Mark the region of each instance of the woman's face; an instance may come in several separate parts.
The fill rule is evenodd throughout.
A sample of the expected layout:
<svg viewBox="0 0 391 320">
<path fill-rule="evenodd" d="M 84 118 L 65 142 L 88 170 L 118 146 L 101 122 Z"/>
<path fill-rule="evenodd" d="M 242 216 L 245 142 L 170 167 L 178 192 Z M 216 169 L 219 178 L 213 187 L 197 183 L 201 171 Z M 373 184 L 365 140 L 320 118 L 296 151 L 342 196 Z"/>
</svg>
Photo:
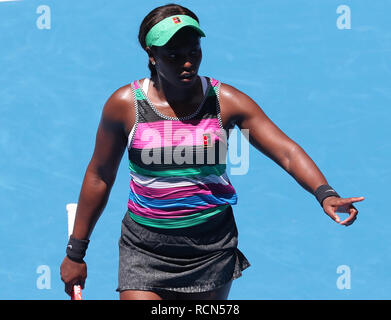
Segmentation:
<svg viewBox="0 0 391 320">
<path fill-rule="evenodd" d="M 200 37 L 196 31 L 188 27 L 184 27 L 175 34 L 166 45 L 159 47 L 152 47 L 152 53 L 153 57 L 149 57 L 157 63 L 155 65 L 158 75 L 163 78 L 171 84 L 175 86 L 181 87 L 185 86 L 190 87 L 196 82 L 198 71 L 202 58 L 202 53 L 200 45 Z"/>
</svg>

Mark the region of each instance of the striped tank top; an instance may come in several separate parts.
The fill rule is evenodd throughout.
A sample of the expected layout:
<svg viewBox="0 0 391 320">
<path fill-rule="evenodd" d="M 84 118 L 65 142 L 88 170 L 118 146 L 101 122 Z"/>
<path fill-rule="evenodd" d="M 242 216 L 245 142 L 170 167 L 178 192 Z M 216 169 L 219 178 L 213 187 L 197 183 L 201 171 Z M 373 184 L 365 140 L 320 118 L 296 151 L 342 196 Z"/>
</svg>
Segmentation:
<svg viewBox="0 0 391 320">
<path fill-rule="evenodd" d="M 136 119 L 128 138 L 128 148 L 130 177 L 130 190 L 128 204 L 128 212 L 131 218 L 138 223 L 149 226 L 160 228 L 180 228 L 192 226 L 203 223 L 215 215 L 222 212 L 232 205 L 237 203 L 237 195 L 226 173 L 226 157 L 228 146 L 228 139 L 226 130 L 222 126 L 219 104 L 219 94 L 220 82 L 212 78 L 200 77 L 204 95 L 202 102 L 193 114 L 179 118 L 167 116 L 159 112 L 149 99 L 147 95 L 149 79 L 145 79 L 142 88 L 139 81 L 132 82 L 131 87 L 135 103 Z"/>
</svg>

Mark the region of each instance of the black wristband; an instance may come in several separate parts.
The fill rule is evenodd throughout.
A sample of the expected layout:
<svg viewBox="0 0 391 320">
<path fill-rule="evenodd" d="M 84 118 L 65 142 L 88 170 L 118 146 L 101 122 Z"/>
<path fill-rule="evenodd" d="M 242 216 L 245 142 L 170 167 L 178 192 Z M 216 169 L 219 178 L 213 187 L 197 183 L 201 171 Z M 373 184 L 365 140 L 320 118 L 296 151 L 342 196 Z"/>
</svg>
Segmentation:
<svg viewBox="0 0 391 320">
<path fill-rule="evenodd" d="M 81 240 L 73 238 L 71 234 L 68 243 L 66 250 L 66 253 L 69 259 L 73 260 L 71 261 L 79 262 L 79 263 L 83 262 L 83 259 L 85 256 L 87 248 L 88 248 L 89 240 Z"/>
<path fill-rule="evenodd" d="M 315 190 L 314 194 L 319 203 L 320 203 L 321 207 L 323 207 L 323 200 L 327 198 L 328 197 L 334 196 L 336 197 L 340 197 L 338 193 L 331 187 L 328 185 L 321 185 Z"/>
</svg>

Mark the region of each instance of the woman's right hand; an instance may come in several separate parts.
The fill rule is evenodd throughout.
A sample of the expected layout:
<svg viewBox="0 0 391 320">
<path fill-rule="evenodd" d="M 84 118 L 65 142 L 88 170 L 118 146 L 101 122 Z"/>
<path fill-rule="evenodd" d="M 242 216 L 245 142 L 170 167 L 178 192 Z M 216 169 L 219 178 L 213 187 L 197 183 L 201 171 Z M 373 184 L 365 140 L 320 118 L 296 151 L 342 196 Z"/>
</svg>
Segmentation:
<svg viewBox="0 0 391 320">
<path fill-rule="evenodd" d="M 85 280 L 87 277 L 87 266 L 85 262 L 80 262 L 82 263 L 76 262 L 71 260 L 66 256 L 63 261 L 60 268 L 61 279 L 65 284 L 65 292 L 70 296 L 71 296 L 74 285 L 80 285 L 82 290 L 84 288 Z"/>
</svg>

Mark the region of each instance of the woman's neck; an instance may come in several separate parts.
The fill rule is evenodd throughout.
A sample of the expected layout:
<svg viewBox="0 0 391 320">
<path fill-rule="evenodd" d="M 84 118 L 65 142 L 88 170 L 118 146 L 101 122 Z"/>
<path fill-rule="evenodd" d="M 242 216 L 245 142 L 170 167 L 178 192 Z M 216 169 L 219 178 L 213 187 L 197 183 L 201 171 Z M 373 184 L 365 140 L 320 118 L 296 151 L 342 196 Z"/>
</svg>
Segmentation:
<svg viewBox="0 0 391 320">
<path fill-rule="evenodd" d="M 197 75 L 197 78 L 193 85 L 188 87 L 182 87 L 182 88 L 174 86 L 166 80 L 158 75 L 154 75 L 151 79 L 155 90 L 156 98 L 160 100 L 162 103 L 167 102 L 170 106 L 181 105 L 185 105 L 192 104 L 193 101 L 198 101 L 200 98 L 196 96 L 200 93 L 201 83 L 200 79 Z M 202 88 L 201 91 L 202 94 Z"/>
</svg>

